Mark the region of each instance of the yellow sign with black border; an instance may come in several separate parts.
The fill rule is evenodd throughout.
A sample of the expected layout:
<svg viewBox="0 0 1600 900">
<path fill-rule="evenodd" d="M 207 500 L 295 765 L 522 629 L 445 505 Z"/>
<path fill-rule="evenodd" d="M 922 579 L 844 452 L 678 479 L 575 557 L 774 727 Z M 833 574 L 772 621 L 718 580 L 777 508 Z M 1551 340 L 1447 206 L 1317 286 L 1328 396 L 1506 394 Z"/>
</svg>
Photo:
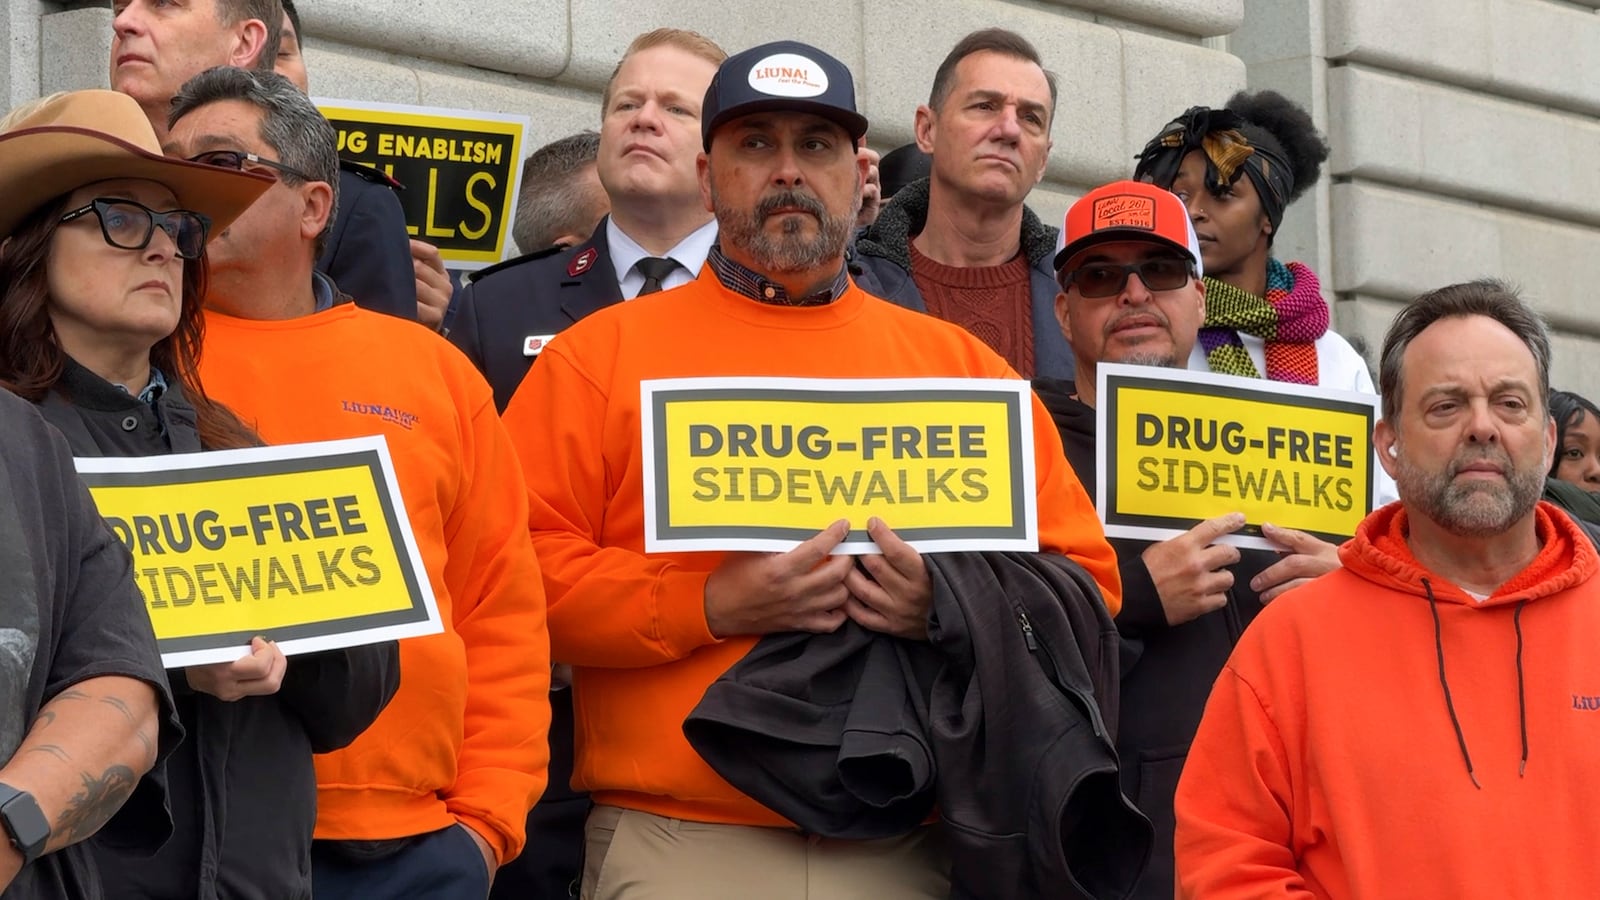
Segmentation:
<svg viewBox="0 0 1600 900">
<path fill-rule="evenodd" d="M 1176 536 L 1206 519 L 1231 512 L 1245 513 L 1247 525 L 1221 541 L 1261 549 L 1279 549 L 1260 535 L 1262 523 L 1302 530 L 1328 541 L 1341 542 L 1354 534 L 1357 525 L 1373 509 L 1376 466 L 1370 437 L 1378 415 L 1378 397 L 1356 392 L 1166 368 L 1104 364 L 1098 366 L 1097 506 L 1108 536 L 1160 540 Z"/>
<path fill-rule="evenodd" d="M 852 530 L 838 553 L 877 553 L 865 530 L 869 517 L 877 516 L 919 550 L 980 549 L 1037 550 L 1031 393 L 1026 382 L 994 379 L 892 379 L 694 378 L 643 382 L 641 389 L 646 511 L 646 550 L 785 550 L 809 538 L 835 521 L 848 518 Z"/>
<path fill-rule="evenodd" d="M 230 661 L 242 655 L 254 635 L 266 636 L 290 654 L 440 632 L 443 625 L 398 490 L 383 436 L 352 440 L 153 457 L 77 459 L 76 464 L 110 529 L 133 555 L 133 577 L 143 596 L 167 667 Z"/>
</svg>

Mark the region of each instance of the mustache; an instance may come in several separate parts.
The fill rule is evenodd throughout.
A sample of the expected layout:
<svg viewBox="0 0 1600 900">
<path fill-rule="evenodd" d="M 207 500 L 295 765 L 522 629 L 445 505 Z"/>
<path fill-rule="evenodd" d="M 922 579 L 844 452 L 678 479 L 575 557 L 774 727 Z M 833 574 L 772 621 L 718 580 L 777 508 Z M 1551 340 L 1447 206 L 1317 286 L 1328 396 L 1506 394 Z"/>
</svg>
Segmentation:
<svg viewBox="0 0 1600 900">
<path fill-rule="evenodd" d="M 776 194 L 770 195 L 759 202 L 755 211 L 758 220 L 764 220 L 782 208 L 799 208 L 821 220 L 826 218 L 826 210 L 820 200 L 810 195 L 791 190 L 787 190 Z"/>
<path fill-rule="evenodd" d="M 1512 462 L 1508 453 L 1501 449 L 1493 447 L 1486 447 L 1481 451 L 1464 451 L 1451 460 L 1450 473 L 1452 477 L 1470 465 L 1483 462 L 1491 462 L 1500 468 L 1504 472 L 1509 473 L 1512 469 Z"/>
</svg>

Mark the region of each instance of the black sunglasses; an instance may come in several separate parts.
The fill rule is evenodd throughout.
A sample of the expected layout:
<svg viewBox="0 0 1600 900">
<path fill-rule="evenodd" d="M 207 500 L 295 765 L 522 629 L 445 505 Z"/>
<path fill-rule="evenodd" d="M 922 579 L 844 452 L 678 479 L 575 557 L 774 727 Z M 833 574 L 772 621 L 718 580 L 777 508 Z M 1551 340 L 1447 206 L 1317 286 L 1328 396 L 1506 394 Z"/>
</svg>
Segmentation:
<svg viewBox="0 0 1600 900">
<path fill-rule="evenodd" d="M 1192 265 L 1188 260 L 1178 257 L 1158 257 L 1127 265 L 1104 263 L 1090 263 L 1062 276 L 1061 285 L 1063 289 L 1075 284 L 1084 299 L 1095 299 L 1115 296 L 1122 292 L 1130 274 L 1137 274 L 1147 289 L 1154 292 L 1175 290 L 1186 286 L 1192 274 Z"/>
<path fill-rule="evenodd" d="M 198 154 L 189 158 L 192 162 L 240 171 L 245 171 L 247 164 L 270 168 L 302 182 L 318 181 L 318 180 L 294 168 L 273 160 L 267 159 L 253 153 L 230 150 L 217 150 Z"/>
<path fill-rule="evenodd" d="M 93 212 L 98 219 L 104 240 L 111 246 L 121 249 L 142 250 L 148 246 L 157 226 L 173 240 L 177 257 L 190 260 L 199 258 L 203 252 L 210 225 L 209 217 L 196 212 L 182 209 L 158 212 L 135 201 L 123 199 L 97 198 L 86 205 L 66 213 L 59 219 L 59 223 L 66 223 Z"/>
</svg>

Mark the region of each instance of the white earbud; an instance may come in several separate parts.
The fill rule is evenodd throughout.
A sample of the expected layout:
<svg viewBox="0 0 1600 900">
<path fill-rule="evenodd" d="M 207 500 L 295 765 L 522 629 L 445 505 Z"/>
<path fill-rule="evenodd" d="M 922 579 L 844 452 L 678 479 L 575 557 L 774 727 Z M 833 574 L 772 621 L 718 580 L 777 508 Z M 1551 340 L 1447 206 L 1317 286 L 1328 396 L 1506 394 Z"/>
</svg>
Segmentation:
<svg viewBox="0 0 1600 900">
<path fill-rule="evenodd" d="M 1399 454 L 1396 446 L 1391 444 L 1388 449 L 1388 453 L 1391 457 L 1395 457 Z"/>
</svg>

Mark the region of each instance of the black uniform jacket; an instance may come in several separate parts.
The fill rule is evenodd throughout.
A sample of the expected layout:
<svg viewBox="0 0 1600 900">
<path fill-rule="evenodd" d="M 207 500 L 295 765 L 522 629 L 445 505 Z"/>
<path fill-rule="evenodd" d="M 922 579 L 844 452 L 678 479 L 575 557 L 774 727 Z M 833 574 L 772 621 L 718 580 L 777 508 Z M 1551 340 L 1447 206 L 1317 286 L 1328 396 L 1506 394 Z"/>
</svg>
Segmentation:
<svg viewBox="0 0 1600 900">
<path fill-rule="evenodd" d="M 1151 851 L 1151 826 L 1121 793 L 1113 747 L 1117 684 L 1117 636 L 1096 584 L 1075 562 L 1051 553 L 939 553 L 926 556 L 933 593 L 926 644 L 872 633 L 850 622 L 832 634 L 781 633 L 765 637 L 709 689 L 684 724 L 685 736 L 720 776 L 807 831 L 829 837 L 868 839 L 905 833 L 924 821 L 936 805 L 946 830 L 955 900 L 1014 900 L 1127 897 Z"/>
<path fill-rule="evenodd" d="M 503 412 L 545 341 L 592 312 L 623 300 L 605 238 L 609 217 L 602 220 L 588 241 L 571 248 L 543 250 L 483 270 L 464 286 L 448 339 L 465 352 L 493 388 L 496 407 Z"/>
<path fill-rule="evenodd" d="M 1152 861 L 1134 896 L 1170 900 L 1173 890 L 1174 795 L 1180 774 L 1211 689 L 1243 631 L 1263 607 L 1257 593 L 1248 586 L 1251 579 L 1278 559 L 1273 552 L 1241 550 L 1241 561 L 1231 568 L 1236 578 L 1225 607 L 1177 626 L 1168 626 L 1165 612 L 1142 554 L 1151 541 L 1112 538 L 1123 586 L 1123 608 L 1115 620 L 1122 639 L 1121 711 L 1117 745 L 1124 789 L 1153 823 L 1157 838 Z M 1058 426 L 1068 461 L 1091 497 L 1095 496 L 1095 411 L 1072 397 L 1077 391 L 1072 381 L 1035 379 L 1032 386 Z"/>
<path fill-rule="evenodd" d="M 316 267 L 353 298 L 358 306 L 412 320 L 417 318 L 416 282 L 404 212 L 396 192 L 400 185 L 371 167 L 341 161 L 338 204 L 333 225 Z"/>
<path fill-rule="evenodd" d="M 390 643 L 292 656 L 279 693 L 227 702 L 190 689 L 182 671 L 170 670 L 168 677 L 187 736 L 164 765 L 174 823 L 173 836 L 154 857 L 126 852 L 119 843 L 94 840 L 107 898 L 225 898 L 229 900 L 296 900 L 311 897 L 309 855 L 316 812 L 316 784 L 311 754 L 336 750 L 352 742 L 381 712 L 399 685 L 398 646 Z M 194 410 L 175 382 L 156 402 L 155 409 L 69 360 L 61 383 L 39 403 L 43 417 L 64 434 L 75 456 L 146 456 L 201 450 Z"/>
</svg>

